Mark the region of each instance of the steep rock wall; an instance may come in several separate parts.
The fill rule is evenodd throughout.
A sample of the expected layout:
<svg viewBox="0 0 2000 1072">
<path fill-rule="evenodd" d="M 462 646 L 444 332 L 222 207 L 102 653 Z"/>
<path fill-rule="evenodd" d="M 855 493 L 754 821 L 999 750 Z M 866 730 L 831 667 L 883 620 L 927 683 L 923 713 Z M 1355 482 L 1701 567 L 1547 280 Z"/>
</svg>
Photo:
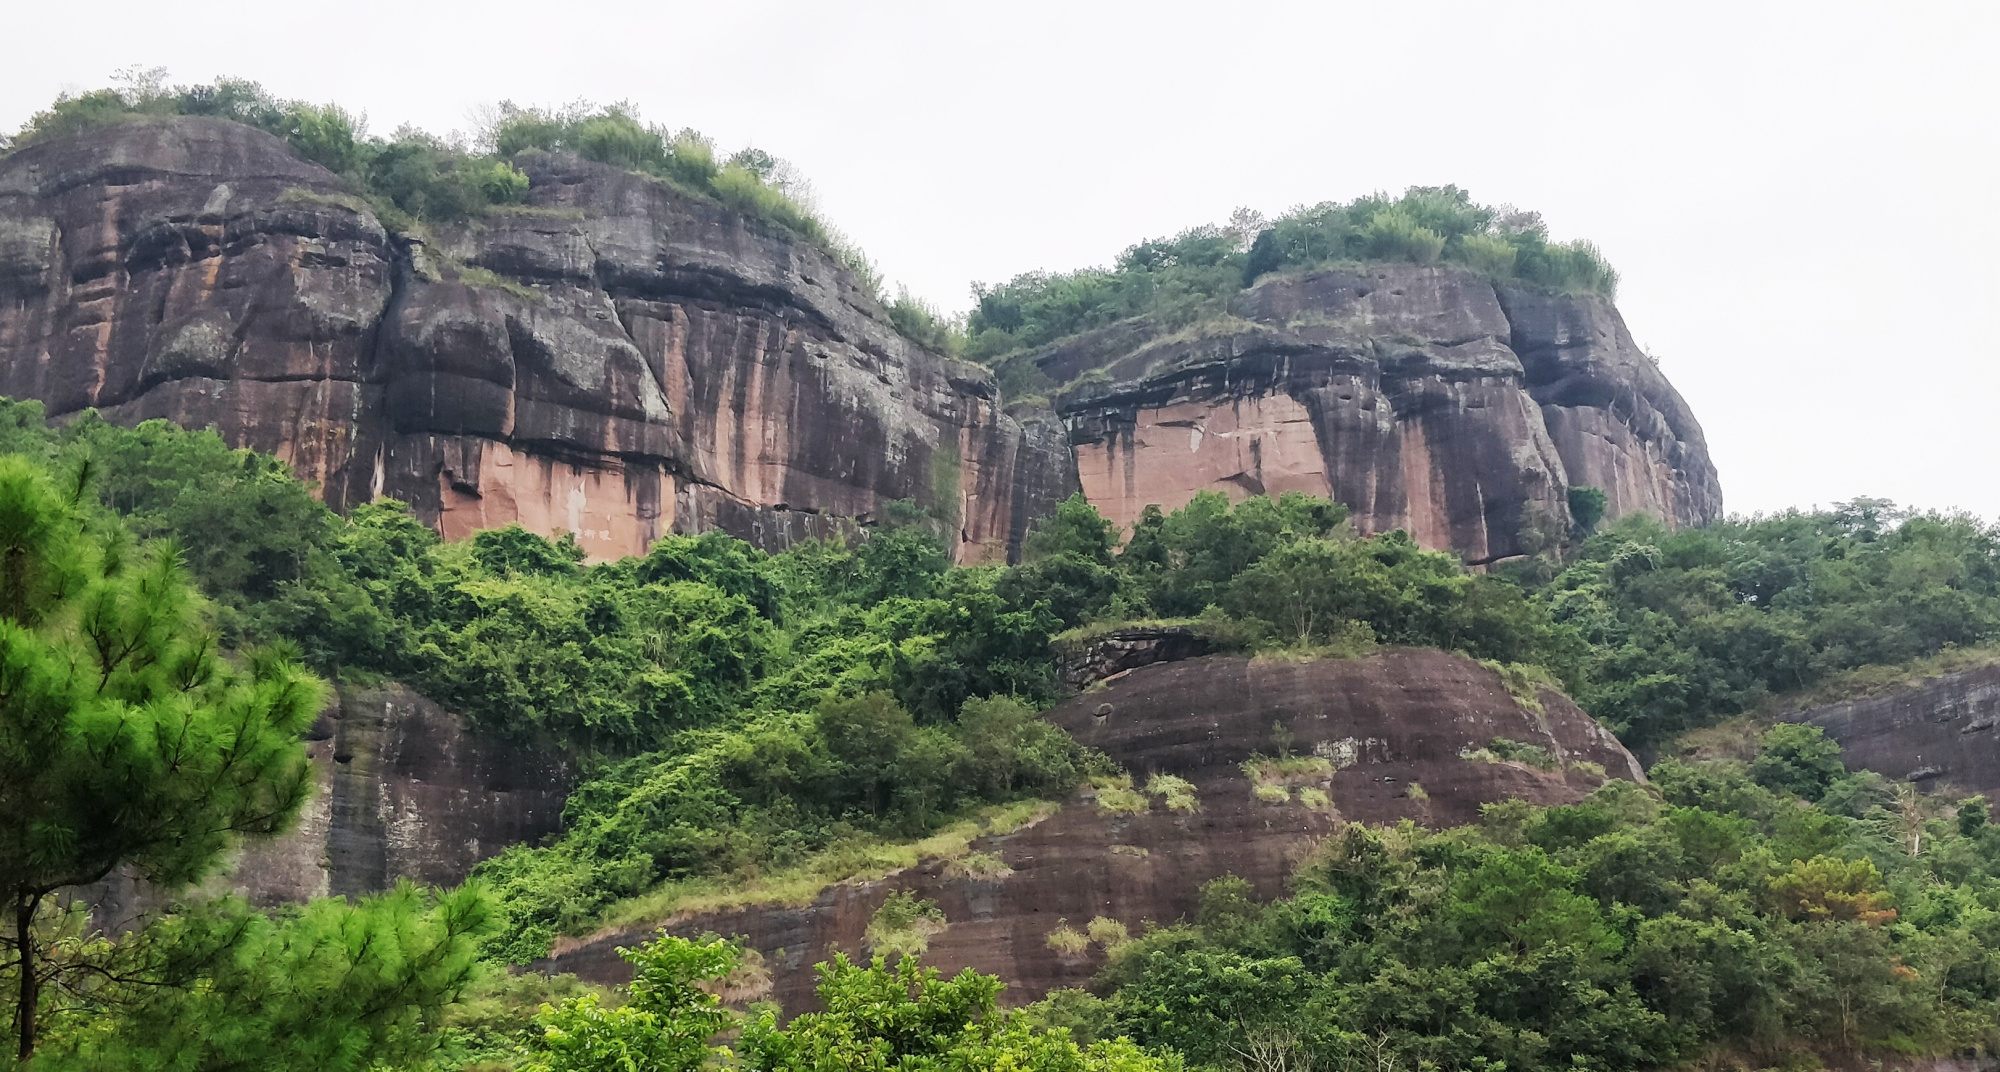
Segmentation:
<svg viewBox="0 0 2000 1072">
<path fill-rule="evenodd" d="M 889 893 L 905 888 L 939 902 L 950 925 L 932 941 L 925 961 L 952 973 L 967 966 L 1002 977 L 1010 1005 L 1032 1001 L 1053 987 L 1082 985 L 1102 965 L 1101 954 L 1062 958 L 1045 943 L 1060 918 L 1078 927 L 1103 914 L 1139 931 L 1144 921 L 1167 923 L 1194 914 L 1201 883 L 1227 873 L 1246 878 L 1267 898 L 1283 895 L 1286 879 L 1313 841 L 1347 821 L 1455 824 L 1476 819 L 1480 804 L 1514 797 L 1544 804 L 1575 801 L 1608 776 L 1639 780 L 1637 762 L 1600 726 L 1558 693 L 1542 691 L 1539 712 L 1515 699 L 1495 672 L 1465 657 L 1432 650 L 1397 649 L 1364 658 L 1291 663 L 1219 655 L 1137 668 L 1054 709 L 1047 717 L 1124 765 L 1141 785 L 1153 773 L 1175 774 L 1196 784 L 1202 810 L 1190 816 L 1169 812 L 1156 801 L 1145 815 L 1111 817 L 1079 798 L 1039 824 L 974 845 L 1003 859 L 1014 873 L 999 879 L 952 877 L 937 863 L 874 882 L 831 886 L 804 908 L 756 907 L 669 920 L 673 933 L 741 935 L 768 958 L 777 998 L 792 1013 L 810 1007 L 812 966 L 836 949 L 864 952 L 867 922 Z M 1332 798 L 1330 809 L 1259 801 L 1241 764 L 1254 754 L 1275 755 L 1278 723 L 1297 753 L 1325 756 L 1335 773 L 1317 784 Z M 571 944 L 540 966 L 607 982 L 630 978 L 614 949 L 644 940 L 656 927 L 642 926 Z M 1541 745 L 1562 760 L 1555 770 L 1462 758 L 1498 736 Z"/>
<path fill-rule="evenodd" d="M 1064 443 L 1002 412 L 988 372 L 923 351 L 889 328 L 874 300 L 822 250 L 657 181 L 568 157 L 528 156 L 529 204 L 423 238 L 393 235 L 331 174 L 292 157 L 278 139 L 232 122 L 186 117 L 130 122 L 31 146 L 0 160 L 0 394 L 40 399 L 58 416 L 95 406 L 117 421 L 170 418 L 285 457 L 337 507 L 395 495 L 451 536 L 517 520 L 542 532 L 573 531 L 595 557 L 639 553 L 660 534 L 718 526 L 771 547 L 872 519 L 887 500 L 914 499 L 957 525 L 962 561 L 1004 560 L 1034 517 L 1067 491 Z"/>
<path fill-rule="evenodd" d="M 205 884 L 209 893 L 235 892 L 260 906 L 294 904 L 329 895 L 358 896 L 390 889 L 400 877 L 444 887 L 464 881 L 475 865 L 513 845 L 535 842 L 560 831 L 563 806 L 578 777 L 573 764 L 558 751 L 475 731 L 460 718 L 399 684 L 374 688 L 342 687 L 305 736 L 315 786 L 293 829 L 279 837 L 247 839 L 221 873 Z M 127 877 L 113 877 L 84 894 L 106 925 L 121 926 L 157 903 L 149 891 Z"/>
<path fill-rule="evenodd" d="M 1148 503 L 1174 509 L 1205 489 L 1240 498 L 1260 493 L 1305 492 L 1347 503 L 1364 533 L 1404 528 L 1426 547 L 1457 550 L 1471 562 L 1487 562 L 1534 550 L 1523 530 L 1559 531 L 1567 521 L 1567 488 L 1592 485 L 1607 492 L 1607 516 L 1646 511 L 1676 525 L 1702 524 L 1721 515 L 1720 487 L 1699 426 L 1677 393 L 1632 341 L 1614 307 L 1600 298 L 1545 294 L 1502 287 L 1459 268 L 1378 265 L 1267 278 L 1235 300 L 1227 319 L 1173 332 L 1132 321 L 1056 344 L 1034 360 L 1050 380 L 1081 383 L 1060 400 L 1084 492 L 1107 516 L 1129 526 Z"/>
<path fill-rule="evenodd" d="M 1795 710 L 1781 717 L 1818 725 L 1843 746 L 1843 760 L 1852 768 L 1872 770 L 1894 780 L 1912 782 L 1927 791 L 1942 789 L 1990 794 L 2000 793 L 2000 664 L 1942 675 L 1920 683 L 1847 701 Z"/>
</svg>

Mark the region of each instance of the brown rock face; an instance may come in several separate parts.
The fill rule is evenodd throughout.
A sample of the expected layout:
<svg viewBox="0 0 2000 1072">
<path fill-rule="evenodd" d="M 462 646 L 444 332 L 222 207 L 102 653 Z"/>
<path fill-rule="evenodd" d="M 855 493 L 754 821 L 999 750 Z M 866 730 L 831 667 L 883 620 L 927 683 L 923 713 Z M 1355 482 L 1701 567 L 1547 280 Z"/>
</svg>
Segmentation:
<svg viewBox="0 0 2000 1072">
<path fill-rule="evenodd" d="M 1108 516 L 1128 526 L 1149 503 L 1175 509 L 1204 489 L 1235 497 L 1299 490 L 1345 503 L 1364 533 L 1404 528 L 1426 547 L 1457 550 L 1475 564 L 1534 550 L 1523 529 L 1561 530 L 1569 486 L 1597 486 L 1607 493 L 1609 517 L 1645 511 L 1676 525 L 1704 523 L 1721 514 L 1720 488 L 1699 427 L 1678 395 L 1633 343 L 1614 307 L 1601 299 L 1506 290 L 1456 267 L 1378 266 L 1268 278 L 1236 299 L 1230 320 L 1169 334 L 1132 321 L 1057 344 L 1035 360 L 1049 378 L 1065 383 L 1092 368 L 1104 368 L 1107 378 L 1072 391 L 1057 407 L 1068 423 L 1083 491 Z"/>
<path fill-rule="evenodd" d="M 450 537 L 515 520 L 542 532 L 572 531 L 597 558 L 639 552 L 662 533 L 719 527 L 771 548 L 866 522 L 889 500 L 912 499 L 956 523 L 961 561 L 999 561 L 1015 552 L 1029 523 L 1077 485 L 1111 518 L 1128 525 L 1149 502 L 1175 508 L 1206 487 L 1235 495 L 1301 490 L 1347 503 L 1364 532 L 1406 527 L 1423 543 L 1483 563 L 1533 549 L 1523 531 L 1560 531 L 1570 485 L 1602 487 L 1611 516 L 1644 510 L 1681 525 L 1717 517 L 1721 498 L 1698 424 L 1604 300 L 1503 289 L 1460 269 L 1392 265 L 1271 278 L 1239 297 L 1228 324 L 1171 334 L 1134 321 L 1056 344 L 1036 361 L 1058 383 L 1102 366 L 1110 381 L 1070 394 L 1054 415 L 1008 416 L 986 370 L 924 352 L 888 327 L 876 302 L 822 250 L 656 181 L 567 157 L 528 157 L 529 205 L 419 240 L 392 234 L 329 173 L 292 157 L 278 140 L 233 122 L 183 118 L 123 124 L 26 148 L 0 161 L 0 394 L 42 399 L 57 416 L 94 405 L 119 421 L 163 417 L 282 455 L 339 507 L 386 495 L 403 498 Z"/>
<path fill-rule="evenodd" d="M 530 205 L 434 235 L 431 246 L 391 234 L 327 172 L 293 158 L 279 140 L 233 122 L 180 118 L 128 123 L 29 147 L 0 160 L 0 394 L 44 400 L 53 415 L 95 406 L 117 421 L 164 417 L 282 455 L 339 507 L 387 494 L 407 500 L 449 537 L 517 520 L 541 532 L 573 531 L 596 557 L 642 552 L 659 534 L 718 526 L 771 547 L 871 518 L 887 500 L 913 499 L 957 523 L 961 560 L 1005 559 L 1031 520 L 1068 491 L 1063 440 L 1001 413 L 989 373 L 918 349 L 887 326 L 876 303 L 824 251 L 652 180 L 570 158 L 529 159 Z"/>
<path fill-rule="evenodd" d="M 1067 958 L 1048 948 L 1047 936 L 1062 918 L 1078 929 L 1100 914 L 1138 931 L 1145 920 L 1166 923 L 1194 914 L 1201 883 L 1228 873 L 1248 879 L 1267 898 L 1281 895 L 1292 869 L 1316 839 L 1348 820 L 1382 823 L 1408 818 L 1438 826 L 1474 820 L 1482 803 L 1518 797 L 1543 804 L 1575 801 L 1601 781 L 1592 763 L 1613 777 L 1640 779 L 1636 761 L 1600 726 L 1558 693 L 1542 692 L 1538 712 L 1515 701 L 1497 674 L 1462 656 L 1410 648 L 1359 659 L 1288 663 L 1219 656 L 1142 667 L 1055 709 L 1048 717 L 1123 764 L 1141 785 L 1153 774 L 1173 774 L 1195 784 L 1201 810 L 1175 814 L 1154 796 L 1145 814 L 1113 817 L 1080 798 L 1039 824 L 974 846 L 1001 857 L 1014 873 L 999 879 L 952 877 L 936 864 L 877 882 L 832 887 L 806 908 L 752 908 L 671 921 L 675 934 L 741 934 L 770 960 L 777 998 L 793 1013 L 810 1005 L 813 965 L 835 949 L 864 952 L 866 924 L 889 892 L 908 888 L 942 906 L 950 926 L 932 941 L 925 961 L 952 973 L 966 966 L 1002 977 L 1008 1003 L 1031 1002 L 1052 987 L 1081 985 L 1103 964 L 1099 952 Z M 1242 764 L 1254 755 L 1277 756 L 1281 746 L 1326 763 L 1302 780 L 1330 796 L 1330 807 L 1307 807 L 1293 786 L 1284 804 L 1258 800 Z M 609 982 L 630 977 L 612 950 L 647 938 L 651 927 L 599 936 L 542 965 Z M 1543 746 L 1561 760 L 1553 770 L 1461 758 L 1499 736 Z"/>
<path fill-rule="evenodd" d="M 563 806 L 578 777 L 570 761 L 557 752 L 469 731 L 463 720 L 402 686 L 342 690 L 306 736 L 316 784 L 293 829 L 282 836 L 245 841 L 225 873 L 207 883 L 211 892 L 234 891 L 261 906 L 294 904 L 329 895 L 357 896 L 389 889 L 402 876 L 430 885 L 451 886 L 463 882 L 475 865 L 513 845 L 538 841 L 560 831 Z M 104 922 L 121 925 L 154 903 L 150 895 L 128 879 L 112 879 L 86 894 Z"/>
<path fill-rule="evenodd" d="M 2000 793 L 2000 664 L 1948 674 L 1918 684 L 1862 698 L 1790 712 L 1783 718 L 1818 725 L 1843 746 L 1843 759 L 1850 768 L 1872 770 L 1894 780 L 1912 782 L 1930 792 L 1948 787 L 1953 792 Z"/>
</svg>

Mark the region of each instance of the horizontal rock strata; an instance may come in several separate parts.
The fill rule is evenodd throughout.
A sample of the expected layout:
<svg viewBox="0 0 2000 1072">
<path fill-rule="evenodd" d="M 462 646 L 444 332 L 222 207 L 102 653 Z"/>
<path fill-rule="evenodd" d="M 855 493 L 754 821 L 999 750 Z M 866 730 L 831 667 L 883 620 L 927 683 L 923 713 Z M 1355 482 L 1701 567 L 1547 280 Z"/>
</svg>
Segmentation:
<svg viewBox="0 0 2000 1072">
<path fill-rule="evenodd" d="M 1640 779 L 1637 763 L 1609 733 L 1557 692 L 1541 691 L 1538 711 L 1511 696 L 1498 674 L 1465 657 L 1430 650 L 1398 649 L 1363 658 L 1296 663 L 1219 655 L 1143 667 L 1057 707 L 1047 716 L 1127 768 L 1141 787 L 1154 773 L 1180 776 L 1195 785 L 1199 811 L 1174 813 L 1155 795 L 1143 815 L 1113 816 L 1081 797 L 1038 824 L 1003 837 L 981 839 L 974 849 L 999 856 L 1013 873 L 999 878 L 955 877 L 939 863 L 874 882 L 834 886 L 805 908 L 757 907 L 670 920 L 673 933 L 741 935 L 768 958 L 778 999 L 793 1013 L 811 1006 L 812 966 L 835 950 L 866 951 L 865 929 L 889 893 L 905 888 L 938 902 L 950 925 L 931 941 L 926 961 L 952 973 L 967 966 L 1004 979 L 1008 1004 L 1026 1003 L 1057 986 L 1082 986 L 1103 963 L 1100 952 L 1066 958 L 1049 949 L 1046 938 L 1062 918 L 1079 929 L 1095 916 L 1115 918 L 1131 929 L 1193 917 L 1201 883 L 1228 873 L 1246 878 L 1267 898 L 1283 895 L 1286 879 L 1314 841 L 1349 820 L 1382 823 L 1408 818 L 1438 826 L 1474 820 L 1482 803 L 1517 798 L 1543 804 L 1575 801 L 1607 777 Z M 656 927 L 642 926 L 573 944 L 541 966 L 608 982 L 630 977 L 614 948 L 644 940 Z M 1257 798 L 1243 761 L 1284 752 L 1325 760 L 1322 769 L 1292 776 L 1283 803 Z M 1498 737 L 1541 746 L 1554 758 L 1549 768 L 1465 758 Z M 1305 787 L 1327 793 L 1331 805 L 1316 808 L 1300 800 Z"/>
</svg>

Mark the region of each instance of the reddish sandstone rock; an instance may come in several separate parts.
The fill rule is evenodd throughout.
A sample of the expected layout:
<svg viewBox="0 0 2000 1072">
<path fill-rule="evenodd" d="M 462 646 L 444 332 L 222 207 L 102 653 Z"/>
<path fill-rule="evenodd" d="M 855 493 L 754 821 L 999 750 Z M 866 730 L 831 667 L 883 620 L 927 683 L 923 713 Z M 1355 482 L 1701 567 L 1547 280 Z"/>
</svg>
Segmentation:
<svg viewBox="0 0 2000 1072">
<path fill-rule="evenodd" d="M 1201 883 L 1229 873 L 1247 879 L 1267 898 L 1283 895 L 1287 877 L 1316 841 L 1345 822 L 1392 823 L 1405 818 L 1437 826 L 1473 821 L 1483 803 L 1516 798 L 1547 805 L 1577 800 L 1608 777 L 1640 780 L 1638 764 L 1610 734 L 1559 693 L 1541 690 L 1538 710 L 1514 698 L 1496 672 L 1462 656 L 1426 649 L 1395 649 L 1358 659 L 1287 662 L 1221 655 L 1142 667 L 1056 708 L 1047 717 L 1125 766 L 1141 786 L 1155 773 L 1182 777 L 1196 786 L 1200 811 L 1176 814 L 1155 796 L 1144 815 L 1109 816 L 1083 795 L 1037 825 L 974 845 L 1001 858 L 1014 872 L 998 879 L 954 877 L 939 863 L 874 882 L 832 886 L 806 908 L 751 908 L 670 920 L 673 933 L 741 935 L 765 955 L 774 975 L 775 995 L 792 1013 L 808 1007 L 814 980 L 810 967 L 837 949 L 863 953 L 867 923 L 888 893 L 905 888 L 938 902 L 950 925 L 931 941 L 926 961 L 952 973 L 967 966 L 1003 978 L 1009 1004 L 1031 1002 L 1052 987 L 1082 985 L 1103 963 L 1100 949 L 1066 959 L 1047 946 L 1059 918 L 1080 929 L 1096 915 L 1116 919 L 1132 930 L 1193 916 Z M 657 927 L 641 926 L 566 945 L 541 967 L 620 982 L 630 974 L 613 950 L 647 939 Z M 1283 804 L 1258 799 L 1242 764 L 1254 755 L 1277 756 L 1282 747 L 1294 755 L 1324 759 L 1327 775 L 1302 774 Z M 1549 768 L 1465 758 L 1498 737 L 1540 746 L 1555 759 Z M 1299 789 L 1311 787 L 1330 796 L 1328 808 L 1301 804 Z"/>
<path fill-rule="evenodd" d="M 1405 528 L 1425 547 L 1457 550 L 1473 563 L 1535 551 L 1533 532 L 1561 534 L 1570 486 L 1600 487 L 1607 493 L 1607 517 L 1645 511 L 1675 525 L 1700 524 L 1721 515 L 1720 488 L 1698 423 L 1604 299 L 1501 288 L 1463 268 L 1387 264 L 1268 277 L 1235 299 L 1225 320 L 1172 331 L 1132 321 L 1054 344 L 1033 360 L 1048 379 L 1080 383 L 1056 404 L 1069 426 L 1083 491 L 1109 517 L 1129 526 L 1149 503 L 1175 509 L 1204 489 L 1244 496 L 1299 491 L 1344 502 L 1365 534 Z"/>
<path fill-rule="evenodd" d="M 524 156 L 530 204 L 462 227 L 433 227 L 426 240 L 390 234 L 335 176 L 292 157 L 280 140 L 237 123 L 185 117 L 127 122 L 27 147 L 0 160 L 0 394 L 43 400 L 55 416 L 94 406 L 121 422 L 163 417 L 281 455 L 338 507 L 392 494 L 452 537 L 516 520 L 545 534 L 569 530 L 598 558 L 641 552 L 662 533 L 720 527 L 772 547 L 873 519 L 888 500 L 913 499 L 955 524 L 962 561 L 1001 560 L 1070 484 L 1063 440 L 1003 413 L 987 371 L 926 352 L 890 329 L 875 301 L 820 248 L 660 182 L 570 157 Z"/>
</svg>

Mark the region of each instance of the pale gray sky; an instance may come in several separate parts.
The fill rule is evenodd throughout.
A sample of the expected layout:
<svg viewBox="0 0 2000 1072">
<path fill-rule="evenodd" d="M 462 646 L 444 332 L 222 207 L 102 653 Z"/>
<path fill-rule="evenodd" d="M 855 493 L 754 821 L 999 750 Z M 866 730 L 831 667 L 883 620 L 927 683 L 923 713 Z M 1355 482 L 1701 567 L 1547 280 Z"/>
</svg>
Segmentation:
<svg viewBox="0 0 2000 1072">
<path fill-rule="evenodd" d="M 281 96 L 343 103 L 384 133 L 405 122 L 438 131 L 470 127 L 480 105 L 630 99 L 652 120 L 703 129 L 728 149 L 752 142 L 797 164 L 815 184 L 823 210 L 897 280 L 949 310 L 967 306 L 971 281 L 1108 262 L 1127 244 L 1252 207 L 1265 211 L 1418 184 L 1458 183 L 1483 201 L 1540 209 L 1558 238 L 1592 238 L 1623 274 L 1620 308 L 1702 419 L 1733 511 L 1770 510 L 1868 495 L 2000 517 L 1996 295 L 1999 291 L 2000 4 L 1988 3 L 1545 3 L 918 3 L 534 2 L 107 0 L 85 6 L 15 1 L 0 43 L 0 126 L 11 130 L 59 91 L 99 87 L 118 66 L 165 65 L 176 82 L 249 77 Z"/>
</svg>

